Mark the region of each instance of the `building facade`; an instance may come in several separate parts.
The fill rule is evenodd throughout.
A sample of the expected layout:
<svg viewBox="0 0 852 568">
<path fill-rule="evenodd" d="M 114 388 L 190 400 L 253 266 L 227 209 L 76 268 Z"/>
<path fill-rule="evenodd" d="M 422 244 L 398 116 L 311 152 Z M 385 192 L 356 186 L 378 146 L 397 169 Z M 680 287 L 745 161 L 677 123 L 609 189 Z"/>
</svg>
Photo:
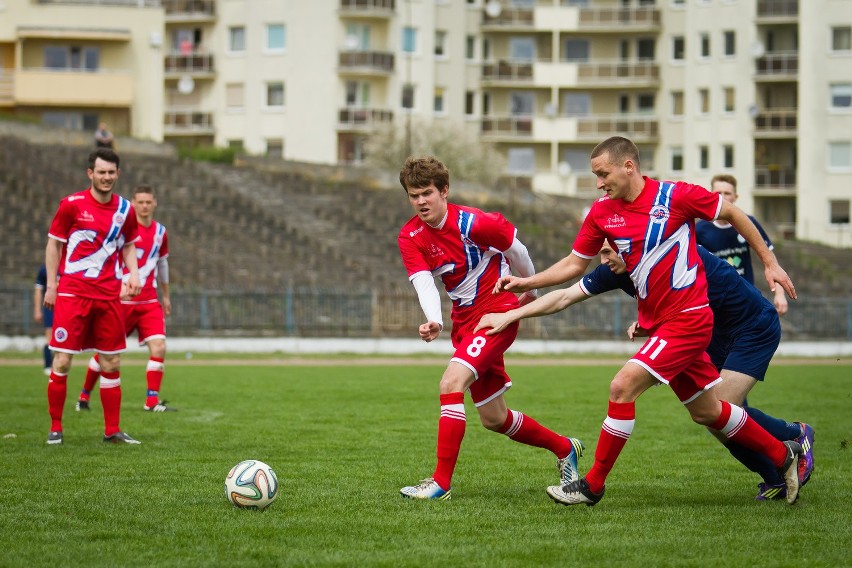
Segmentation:
<svg viewBox="0 0 852 568">
<path fill-rule="evenodd" d="M 251 153 L 315 163 L 359 164 L 365 159 L 365 141 L 376 128 L 390 125 L 402 131 L 448 122 L 494 145 L 506 159 L 505 181 L 542 192 L 592 198 L 599 195 L 587 163 L 592 146 L 615 133 L 632 138 L 640 148 L 643 172 L 707 185 L 716 172 L 736 175 L 742 208 L 756 215 L 775 238 L 794 237 L 844 247 L 852 246 L 849 205 L 852 200 L 852 2 L 845 0 L 605 0 L 7 0 L 0 7 L 0 109 L 74 127 L 91 127 L 95 120 L 107 120 L 120 132 L 173 143 L 227 145 Z"/>
</svg>

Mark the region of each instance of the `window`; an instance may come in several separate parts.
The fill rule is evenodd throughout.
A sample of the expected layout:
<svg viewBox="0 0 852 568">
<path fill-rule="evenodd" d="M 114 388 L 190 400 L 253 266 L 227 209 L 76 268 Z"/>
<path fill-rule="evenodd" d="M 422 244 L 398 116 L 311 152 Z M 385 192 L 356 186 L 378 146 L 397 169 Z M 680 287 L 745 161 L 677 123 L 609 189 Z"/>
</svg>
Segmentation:
<svg viewBox="0 0 852 568">
<path fill-rule="evenodd" d="M 709 147 L 705 145 L 701 145 L 699 148 L 699 167 L 701 170 L 705 170 L 709 169 Z"/>
<path fill-rule="evenodd" d="M 735 87 L 723 87 L 724 112 L 731 113 L 735 111 Z"/>
<path fill-rule="evenodd" d="M 62 46 L 45 46 L 43 54 L 44 67 L 50 69 L 72 69 L 92 71 L 97 70 L 99 66 L 99 61 L 100 51 L 98 47 Z"/>
<path fill-rule="evenodd" d="M 266 50 L 269 51 L 278 51 L 276 52 L 284 51 L 286 47 L 286 36 L 284 24 L 267 24 L 266 29 Z"/>
<path fill-rule="evenodd" d="M 435 38 L 434 55 L 438 58 L 447 58 L 447 32 L 443 30 L 435 30 Z"/>
<path fill-rule="evenodd" d="M 410 110 L 414 108 L 415 93 L 415 89 L 413 85 L 408 84 L 403 86 L 402 91 L 401 104 L 403 109 Z"/>
<path fill-rule="evenodd" d="M 849 110 L 852 106 L 852 83 L 835 83 L 830 85 L 831 101 L 831 108 L 834 110 Z"/>
<path fill-rule="evenodd" d="M 644 93 L 642 94 L 638 94 L 636 98 L 637 114 L 653 114 L 655 105 L 654 102 L 654 93 Z"/>
<path fill-rule="evenodd" d="M 723 168 L 734 168 L 734 145 L 723 145 Z"/>
<path fill-rule="evenodd" d="M 244 106 L 244 83 L 230 83 L 225 85 L 225 98 L 226 106 L 229 110 L 233 110 L 237 109 L 241 110 Z"/>
<path fill-rule="evenodd" d="M 358 50 L 362 51 L 371 49 L 371 29 L 369 25 L 363 24 L 347 23 L 346 48 L 351 51 Z"/>
<path fill-rule="evenodd" d="M 410 27 L 403 27 L 402 46 L 402 51 L 409 54 L 417 52 L 417 29 Z"/>
<path fill-rule="evenodd" d="M 531 148 L 510 148 L 508 151 L 508 170 L 510 174 L 521 174 L 523 175 L 535 173 L 535 161 L 534 150 Z"/>
<path fill-rule="evenodd" d="M 346 106 L 364 108 L 369 106 L 370 102 L 370 83 L 366 82 L 350 81 L 346 81 Z"/>
<path fill-rule="evenodd" d="M 446 93 L 444 87 L 435 87 L 433 99 L 433 109 L 436 114 L 446 114 Z"/>
<path fill-rule="evenodd" d="M 630 112 L 630 96 L 622 94 L 618 98 L 618 105 L 619 113 L 626 114 Z"/>
<path fill-rule="evenodd" d="M 279 138 L 275 138 L 271 139 L 266 139 L 266 155 L 270 157 L 274 157 L 279 158 L 283 157 L 283 153 L 284 145 L 283 139 Z"/>
<path fill-rule="evenodd" d="M 482 98 L 482 115 L 486 116 L 490 115 L 491 107 L 491 98 L 489 93 L 483 93 Z"/>
<path fill-rule="evenodd" d="M 234 150 L 238 152 L 242 152 L 244 148 L 244 144 L 242 139 L 229 139 L 227 142 L 228 148 Z"/>
<path fill-rule="evenodd" d="M 587 149 L 567 149 L 563 152 L 562 161 L 570 166 L 572 172 L 588 172 L 590 167 L 589 153 Z"/>
<path fill-rule="evenodd" d="M 672 39 L 672 59 L 675 61 L 683 61 L 685 57 L 685 41 L 683 36 L 673 36 Z"/>
<path fill-rule="evenodd" d="M 476 44 L 476 36 L 467 35 L 466 38 L 466 45 L 465 56 L 467 60 L 475 60 Z"/>
<path fill-rule="evenodd" d="M 534 109 L 534 95 L 530 92 L 513 92 L 510 96 L 510 114 L 513 116 L 532 116 Z"/>
<path fill-rule="evenodd" d="M 829 161 L 828 165 L 830 169 L 842 170 L 846 171 L 852 169 L 852 143 L 844 141 L 845 142 L 829 142 L 829 153 L 828 157 Z"/>
<path fill-rule="evenodd" d="M 514 61 L 529 62 L 534 61 L 536 53 L 534 39 L 527 37 L 511 37 L 509 43 L 510 58 Z"/>
<path fill-rule="evenodd" d="M 569 93 L 571 92 L 563 94 L 563 112 L 565 116 L 588 116 L 590 111 L 591 99 L 590 95 L 587 93 Z"/>
<path fill-rule="evenodd" d="M 683 171 L 683 149 L 680 147 L 671 147 L 671 170 L 674 172 L 678 172 Z"/>
<path fill-rule="evenodd" d="M 491 57 L 491 44 L 489 38 L 482 38 L 482 59 L 488 61 Z"/>
<path fill-rule="evenodd" d="M 729 30 L 723 32 L 724 46 L 724 55 L 727 57 L 731 57 L 735 56 L 736 52 L 736 38 L 735 31 Z"/>
<path fill-rule="evenodd" d="M 699 114 L 709 114 L 710 110 L 710 96 L 709 89 L 703 88 L 698 90 L 699 100 Z"/>
<path fill-rule="evenodd" d="M 466 91 L 465 96 L 465 116 L 471 116 L 475 114 L 475 95 L 474 91 Z"/>
<path fill-rule="evenodd" d="M 670 109 L 672 117 L 682 117 L 684 114 L 684 93 L 681 91 L 673 91 L 670 93 L 671 109 Z"/>
<path fill-rule="evenodd" d="M 699 59 L 706 59 L 710 57 L 710 37 L 709 33 L 704 32 L 700 34 L 700 52 Z"/>
<path fill-rule="evenodd" d="M 671 0 L 672 7 L 673 6 L 678 7 L 682 7 L 686 5 L 686 0 Z"/>
<path fill-rule="evenodd" d="M 642 38 L 637 40 L 637 61 L 653 61 L 655 57 L 655 39 L 651 38 Z"/>
<path fill-rule="evenodd" d="M 266 107 L 283 107 L 285 103 L 285 91 L 283 82 L 268 82 L 266 89 Z"/>
<path fill-rule="evenodd" d="M 229 27 L 229 44 L 228 48 L 230 52 L 244 52 L 246 49 L 246 42 L 245 29 L 243 26 Z"/>
<path fill-rule="evenodd" d="M 628 61 L 630 57 L 630 42 L 627 40 L 620 40 L 619 43 L 618 54 L 619 52 L 619 61 Z"/>
<path fill-rule="evenodd" d="M 568 39 L 564 42 L 565 56 L 565 60 L 572 62 L 589 60 L 589 41 L 584 39 Z"/>
<path fill-rule="evenodd" d="M 832 28 L 832 51 L 852 51 L 852 26 L 840 26 Z"/>
<path fill-rule="evenodd" d="M 850 200 L 829 200 L 830 216 L 830 224 L 850 224 Z"/>
</svg>

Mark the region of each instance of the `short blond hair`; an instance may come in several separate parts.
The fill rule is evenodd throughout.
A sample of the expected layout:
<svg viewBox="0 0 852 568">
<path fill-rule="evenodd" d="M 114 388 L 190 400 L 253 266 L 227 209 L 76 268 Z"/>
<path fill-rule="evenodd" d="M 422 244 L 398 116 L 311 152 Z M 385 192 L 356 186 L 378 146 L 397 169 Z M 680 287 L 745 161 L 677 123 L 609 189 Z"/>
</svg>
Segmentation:
<svg viewBox="0 0 852 568">
<path fill-rule="evenodd" d="M 737 182 L 736 178 L 732 175 L 726 174 L 716 174 L 711 180 L 711 189 L 716 182 L 721 182 L 730 184 L 733 188 L 735 195 L 737 192 Z"/>
</svg>

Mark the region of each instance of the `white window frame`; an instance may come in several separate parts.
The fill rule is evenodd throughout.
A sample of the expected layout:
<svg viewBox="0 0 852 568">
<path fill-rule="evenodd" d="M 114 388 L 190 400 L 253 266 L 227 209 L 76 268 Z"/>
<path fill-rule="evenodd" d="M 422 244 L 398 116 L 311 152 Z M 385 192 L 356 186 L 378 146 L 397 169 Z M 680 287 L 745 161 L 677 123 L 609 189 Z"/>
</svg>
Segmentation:
<svg viewBox="0 0 852 568">
<path fill-rule="evenodd" d="M 682 146 L 673 146 L 669 148 L 669 167 L 672 172 L 683 172 L 685 169 L 685 161 Z M 675 158 L 679 156 L 680 162 L 680 169 L 675 169 Z"/>
<path fill-rule="evenodd" d="M 248 46 L 246 28 L 243 24 L 239 26 L 229 26 L 228 29 L 227 39 L 228 43 L 227 48 L 227 52 L 232 55 L 242 55 L 246 54 Z M 242 30 L 242 43 L 243 41 L 242 49 L 234 49 L 234 33 L 238 30 Z"/>
<path fill-rule="evenodd" d="M 267 23 L 265 26 L 265 38 L 264 51 L 265 53 L 278 54 L 286 52 L 287 44 L 287 31 L 286 24 L 282 22 L 276 23 Z M 270 47 L 270 32 L 272 27 L 280 27 L 282 35 L 282 47 Z"/>
<path fill-rule="evenodd" d="M 838 140 L 836 141 L 829 141 L 827 145 L 827 154 L 826 156 L 827 170 L 832 173 L 847 173 L 852 172 L 852 141 L 848 140 Z M 845 148 L 846 153 L 846 164 L 836 164 L 832 163 L 833 156 L 835 155 L 835 147 L 837 151 L 841 151 Z"/>
<path fill-rule="evenodd" d="M 681 35 L 674 35 L 670 37 L 670 59 L 671 63 L 678 65 L 684 65 L 686 61 L 687 53 L 686 44 L 686 40 L 685 36 Z M 681 41 L 683 45 L 681 58 L 676 58 L 675 55 L 676 53 L 675 44 L 677 40 Z"/>
<path fill-rule="evenodd" d="M 844 82 L 842 83 L 831 83 L 829 86 L 829 108 L 832 113 L 848 113 L 852 112 L 852 83 L 848 82 Z M 838 106 L 834 104 L 836 97 L 850 98 L 850 104 L 845 106 Z"/>
<path fill-rule="evenodd" d="M 265 81 L 263 108 L 268 111 L 282 111 L 286 106 L 286 86 L 284 81 L 279 80 Z M 281 92 L 281 104 L 270 104 L 270 89 L 275 86 L 280 86 Z"/>
</svg>

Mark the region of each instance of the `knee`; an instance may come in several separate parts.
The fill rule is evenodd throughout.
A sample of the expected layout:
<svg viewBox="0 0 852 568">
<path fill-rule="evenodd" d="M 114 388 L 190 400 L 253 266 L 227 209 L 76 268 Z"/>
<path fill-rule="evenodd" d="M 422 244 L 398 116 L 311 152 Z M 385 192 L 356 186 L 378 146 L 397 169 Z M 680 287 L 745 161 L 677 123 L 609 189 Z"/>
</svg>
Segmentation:
<svg viewBox="0 0 852 568">
<path fill-rule="evenodd" d="M 456 392 L 463 392 L 465 389 L 464 380 L 456 376 L 444 374 L 440 382 L 440 394 L 446 394 Z"/>
<path fill-rule="evenodd" d="M 501 417 L 495 415 L 489 414 L 484 414 L 480 413 L 480 421 L 483 426 L 488 430 L 500 433 L 502 430 L 505 423 L 505 416 L 501 418 Z"/>
<path fill-rule="evenodd" d="M 719 417 L 721 409 L 717 407 L 710 408 L 690 409 L 690 415 L 693 421 L 698 424 L 706 427 L 710 427 L 715 424 Z"/>
<path fill-rule="evenodd" d="M 634 401 L 635 397 L 633 394 L 633 389 L 630 381 L 626 378 L 617 374 L 610 384 L 610 400 L 614 402 L 624 403 Z"/>
<path fill-rule="evenodd" d="M 67 374 L 70 370 L 71 362 L 71 358 L 68 354 L 59 352 L 54 352 L 54 354 L 52 366 L 55 371 L 62 374 Z"/>
<path fill-rule="evenodd" d="M 161 341 L 157 341 L 149 343 L 150 356 L 160 359 L 164 359 L 166 352 L 165 342 Z"/>
<path fill-rule="evenodd" d="M 119 370 L 120 366 L 120 356 L 116 354 L 117 355 L 108 355 L 100 354 L 98 359 L 102 372 L 114 372 Z"/>
</svg>

